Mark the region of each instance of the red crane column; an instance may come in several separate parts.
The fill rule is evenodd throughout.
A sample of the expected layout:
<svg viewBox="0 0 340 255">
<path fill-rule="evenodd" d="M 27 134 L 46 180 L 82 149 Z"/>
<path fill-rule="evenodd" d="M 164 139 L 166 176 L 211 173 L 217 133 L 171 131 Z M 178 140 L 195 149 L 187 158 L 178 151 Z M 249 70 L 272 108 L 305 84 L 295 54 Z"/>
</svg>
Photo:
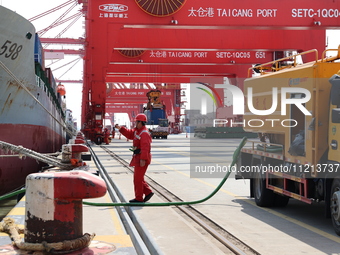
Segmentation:
<svg viewBox="0 0 340 255">
<path fill-rule="evenodd" d="M 87 137 L 98 144 L 102 142 L 102 135 L 103 123 L 105 115 L 106 89 L 106 84 L 105 80 L 107 67 L 106 66 L 109 61 L 107 54 L 107 49 L 108 45 L 106 40 L 93 40 L 93 38 L 101 38 L 106 29 L 106 24 L 104 23 L 95 25 L 95 23 L 100 23 L 100 20 L 91 18 L 91 14 L 97 6 L 92 8 L 93 1 L 88 1 L 88 12 L 85 19 L 86 25 L 85 55 L 84 58 L 84 75 L 82 113 L 82 130 Z M 99 27 L 103 29 L 98 29 Z"/>
</svg>

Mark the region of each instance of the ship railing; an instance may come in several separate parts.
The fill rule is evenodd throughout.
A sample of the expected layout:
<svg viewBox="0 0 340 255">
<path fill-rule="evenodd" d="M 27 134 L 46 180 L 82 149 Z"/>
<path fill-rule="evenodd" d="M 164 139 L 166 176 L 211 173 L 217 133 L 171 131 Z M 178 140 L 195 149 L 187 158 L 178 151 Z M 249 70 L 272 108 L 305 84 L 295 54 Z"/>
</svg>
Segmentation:
<svg viewBox="0 0 340 255">
<path fill-rule="evenodd" d="M 59 110 L 60 114 L 64 119 L 65 115 L 65 114 L 62 109 L 55 94 L 54 92 L 53 94 L 53 89 L 46 83 L 43 80 L 39 75 L 36 75 L 36 82 L 37 86 L 44 89 L 44 91 L 50 99 L 52 101 L 53 105 L 57 106 L 58 110 Z"/>
</svg>

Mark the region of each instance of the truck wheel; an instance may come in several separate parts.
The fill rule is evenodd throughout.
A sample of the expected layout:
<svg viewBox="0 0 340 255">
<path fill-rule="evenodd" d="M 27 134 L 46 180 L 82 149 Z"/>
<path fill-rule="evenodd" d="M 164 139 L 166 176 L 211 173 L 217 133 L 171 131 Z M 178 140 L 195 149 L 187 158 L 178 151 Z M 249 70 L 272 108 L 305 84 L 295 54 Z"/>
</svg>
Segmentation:
<svg viewBox="0 0 340 255">
<path fill-rule="evenodd" d="M 340 177 L 338 177 L 333 180 L 331 190 L 330 207 L 332 222 L 334 230 L 338 236 L 339 234 L 340 236 Z"/>
<path fill-rule="evenodd" d="M 103 141 L 101 137 L 102 136 L 97 136 L 95 139 L 95 144 L 100 145 L 101 145 Z"/>
<path fill-rule="evenodd" d="M 279 207 L 283 207 L 287 206 L 287 205 L 289 201 L 289 197 L 277 194 L 275 194 L 274 202 L 274 206 Z"/>
<path fill-rule="evenodd" d="M 254 173 L 253 186 L 253 192 L 256 204 L 261 207 L 270 207 L 274 205 L 275 194 L 274 194 L 272 190 L 267 189 L 266 186 L 265 174 L 264 174 L 260 171 Z"/>
</svg>

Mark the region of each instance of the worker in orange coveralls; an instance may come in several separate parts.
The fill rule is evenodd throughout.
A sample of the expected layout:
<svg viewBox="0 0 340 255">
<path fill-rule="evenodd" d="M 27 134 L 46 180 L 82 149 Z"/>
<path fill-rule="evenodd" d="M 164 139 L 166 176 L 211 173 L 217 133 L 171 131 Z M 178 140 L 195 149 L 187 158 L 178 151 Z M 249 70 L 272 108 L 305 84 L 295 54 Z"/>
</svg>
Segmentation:
<svg viewBox="0 0 340 255">
<path fill-rule="evenodd" d="M 105 128 L 104 131 L 104 140 L 105 144 L 109 144 L 110 130 L 109 132 L 108 128 Z"/>
<path fill-rule="evenodd" d="M 150 135 L 146 126 L 147 119 L 146 115 L 142 114 L 138 114 L 135 119 L 137 125 L 132 129 L 128 129 L 124 127 L 120 127 L 117 123 L 115 126 L 120 132 L 123 135 L 128 139 L 133 140 L 133 145 L 132 149 L 133 153 L 132 159 L 129 166 L 134 166 L 134 186 L 135 198 L 128 202 L 145 202 L 149 201 L 154 194 L 148 184 L 144 181 L 144 176 L 147 170 L 148 166 L 151 162 L 151 144 L 152 140 Z M 143 194 L 145 196 L 143 199 Z"/>
</svg>

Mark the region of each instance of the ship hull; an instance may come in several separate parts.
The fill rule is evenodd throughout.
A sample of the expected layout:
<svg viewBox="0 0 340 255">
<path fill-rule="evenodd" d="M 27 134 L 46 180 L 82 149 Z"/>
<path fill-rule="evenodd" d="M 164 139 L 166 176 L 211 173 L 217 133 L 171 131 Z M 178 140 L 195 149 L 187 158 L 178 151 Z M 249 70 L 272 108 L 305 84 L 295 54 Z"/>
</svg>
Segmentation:
<svg viewBox="0 0 340 255">
<path fill-rule="evenodd" d="M 0 117 L 0 141 L 22 146 L 35 151 L 43 153 L 52 153 L 60 150 L 66 139 L 66 132 L 62 109 L 56 106 L 58 96 L 51 86 L 47 86 L 42 76 L 36 75 L 37 65 L 43 70 L 43 66 L 41 61 L 35 61 L 34 56 L 34 49 L 36 45 L 35 29 L 31 23 L 19 15 L 1 6 L 0 7 Z M 28 158 L 20 159 L 17 157 L 3 157 L 10 152 L 0 151 L 0 195 L 4 194 L 24 185 L 26 176 L 31 173 L 41 170 L 42 164 L 33 159 Z"/>
<path fill-rule="evenodd" d="M 34 125 L 8 124 L 0 124 L 0 130 L 1 136 L 11 137 L 8 139 L 2 139 L 3 141 L 18 145 L 22 145 L 24 147 L 34 149 L 43 153 L 46 153 L 58 151 L 64 142 L 64 138 L 47 127 Z M 25 183 L 25 179 L 28 174 L 39 171 L 44 165 L 35 160 L 28 157 L 22 157 L 21 159 L 17 156 L 0 158 L 0 194 L 4 194 L 8 192 L 16 189 Z M 25 136 L 19 135 L 20 134 L 15 135 L 15 130 L 25 130 Z M 6 153 L 10 155 L 12 153 Z"/>
</svg>

